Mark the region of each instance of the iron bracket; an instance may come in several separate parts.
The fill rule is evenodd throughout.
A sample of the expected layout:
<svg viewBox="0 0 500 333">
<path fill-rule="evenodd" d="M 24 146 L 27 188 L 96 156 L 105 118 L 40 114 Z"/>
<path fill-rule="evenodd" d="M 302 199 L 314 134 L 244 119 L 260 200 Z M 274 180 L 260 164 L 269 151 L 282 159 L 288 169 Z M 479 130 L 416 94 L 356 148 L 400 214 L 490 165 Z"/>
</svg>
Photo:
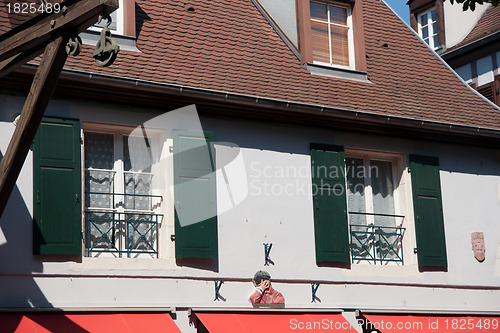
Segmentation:
<svg viewBox="0 0 500 333">
<path fill-rule="evenodd" d="M 224 282 L 225 281 L 220 280 L 216 280 L 214 281 L 215 285 L 215 296 L 214 301 L 217 301 L 221 300 L 225 301 L 225 299 L 221 296 L 219 292 L 221 287 Z"/>
<path fill-rule="evenodd" d="M 315 303 L 317 299 L 320 303 L 321 301 L 316 295 L 316 293 L 320 284 L 321 283 L 311 283 L 312 293 L 312 299 L 311 303 Z"/>
<path fill-rule="evenodd" d="M 269 266 L 270 264 L 274 265 L 274 263 L 270 258 L 270 252 L 273 244 L 271 243 L 263 243 L 264 247 L 265 257 L 265 262 L 264 266 Z"/>
</svg>

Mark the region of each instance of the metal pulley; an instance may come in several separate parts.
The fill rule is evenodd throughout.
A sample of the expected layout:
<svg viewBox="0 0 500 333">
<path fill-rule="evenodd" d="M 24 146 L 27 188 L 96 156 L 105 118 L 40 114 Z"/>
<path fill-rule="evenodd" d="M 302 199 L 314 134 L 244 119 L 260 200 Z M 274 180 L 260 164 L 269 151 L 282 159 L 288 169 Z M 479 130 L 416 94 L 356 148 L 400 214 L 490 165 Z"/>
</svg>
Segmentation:
<svg viewBox="0 0 500 333">
<path fill-rule="evenodd" d="M 111 18 L 109 14 L 104 17 L 100 17 L 99 23 L 103 19 L 108 20 L 101 32 L 100 37 L 96 45 L 96 47 L 93 53 L 93 56 L 98 65 L 105 67 L 110 65 L 114 62 L 116 58 L 120 48 L 115 39 L 111 37 L 111 33 L 109 29 L 109 25 L 111 24 Z"/>
</svg>

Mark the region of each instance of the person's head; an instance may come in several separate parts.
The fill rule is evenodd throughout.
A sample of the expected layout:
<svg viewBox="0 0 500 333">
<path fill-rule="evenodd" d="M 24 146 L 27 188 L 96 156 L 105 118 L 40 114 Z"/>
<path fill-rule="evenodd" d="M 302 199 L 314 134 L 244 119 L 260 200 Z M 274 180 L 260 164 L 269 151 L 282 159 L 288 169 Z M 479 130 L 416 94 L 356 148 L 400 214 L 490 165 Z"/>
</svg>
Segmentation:
<svg viewBox="0 0 500 333">
<path fill-rule="evenodd" d="M 257 286 L 263 281 L 272 279 L 269 273 L 265 271 L 259 270 L 259 271 L 255 273 L 253 280 L 253 281 Z"/>
</svg>

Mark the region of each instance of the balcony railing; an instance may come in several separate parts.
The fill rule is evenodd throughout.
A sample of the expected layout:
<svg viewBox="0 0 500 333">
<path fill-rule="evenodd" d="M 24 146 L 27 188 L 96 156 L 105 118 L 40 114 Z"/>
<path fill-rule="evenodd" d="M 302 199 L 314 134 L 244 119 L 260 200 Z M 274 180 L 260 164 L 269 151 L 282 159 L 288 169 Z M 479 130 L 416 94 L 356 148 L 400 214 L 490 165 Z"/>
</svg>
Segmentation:
<svg viewBox="0 0 500 333">
<path fill-rule="evenodd" d="M 361 261 L 373 262 L 373 264 L 382 264 L 393 262 L 404 264 L 403 255 L 402 239 L 405 231 L 405 227 L 389 226 L 384 226 L 371 223 L 365 224 L 350 224 L 350 230 L 351 256 L 352 262 Z M 376 223 L 380 223 L 380 219 L 393 222 L 395 225 L 395 219 L 402 219 L 405 217 L 400 215 L 369 213 L 348 212 L 352 215 L 361 215 L 378 217 Z"/>
<path fill-rule="evenodd" d="M 108 209 L 88 207 L 86 211 L 86 224 L 87 228 L 86 237 L 86 246 L 88 256 L 94 256 L 103 253 L 111 253 L 121 257 L 125 256 L 130 257 L 140 254 L 148 254 L 153 257 L 158 257 L 159 227 L 163 215 L 155 213 L 152 209 L 148 211 L 144 210 L 130 209 L 119 200 L 116 199 L 119 197 L 124 198 L 125 202 L 136 200 L 132 198 L 130 200 L 126 197 L 139 197 L 149 202 L 153 206 L 152 202 L 154 198 L 162 200 L 161 196 L 137 194 L 119 194 L 96 192 L 88 192 L 87 195 L 112 196 L 113 207 L 125 206 L 125 209 L 120 209 L 112 208 Z"/>
</svg>

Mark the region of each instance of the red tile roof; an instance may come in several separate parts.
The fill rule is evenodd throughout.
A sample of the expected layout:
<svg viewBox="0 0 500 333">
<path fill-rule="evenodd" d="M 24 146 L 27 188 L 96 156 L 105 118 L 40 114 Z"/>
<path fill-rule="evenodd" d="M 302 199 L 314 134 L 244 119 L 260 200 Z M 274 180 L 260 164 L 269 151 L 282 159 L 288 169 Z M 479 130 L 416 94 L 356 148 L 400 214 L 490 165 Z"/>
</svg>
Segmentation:
<svg viewBox="0 0 500 333">
<path fill-rule="evenodd" d="M 27 0 L 22 2 L 13 0 L 4 0 L 0 9 L 0 35 L 26 22 L 30 19 L 36 16 L 36 13 L 21 13 L 22 7 L 17 7 L 24 3 L 35 3 L 38 5 L 37 1 L 33 0 Z"/>
<path fill-rule="evenodd" d="M 489 35 L 496 32 L 500 31 L 500 6 L 496 7 L 491 6 L 491 7 L 487 9 L 476 25 L 466 37 L 458 44 L 453 47 L 453 49 L 456 49 L 471 43 Z"/>
<path fill-rule="evenodd" d="M 138 35 L 136 45 L 141 52 L 121 51 L 115 63 L 109 68 L 98 67 L 91 56 L 92 48 L 86 45 L 78 57 L 69 57 L 65 68 L 116 75 L 133 79 L 142 79 L 166 84 L 181 85 L 231 93 L 355 111 L 463 125 L 500 129 L 500 111 L 468 88 L 451 72 L 441 59 L 429 50 L 392 12 L 384 3 L 378 0 L 363 0 L 363 11 L 367 62 L 369 83 L 314 75 L 310 74 L 276 33 L 250 0 L 197 0 L 192 2 L 195 12 L 186 11 L 186 1 L 160 0 L 135 0 L 139 9 L 137 16 Z"/>
</svg>

